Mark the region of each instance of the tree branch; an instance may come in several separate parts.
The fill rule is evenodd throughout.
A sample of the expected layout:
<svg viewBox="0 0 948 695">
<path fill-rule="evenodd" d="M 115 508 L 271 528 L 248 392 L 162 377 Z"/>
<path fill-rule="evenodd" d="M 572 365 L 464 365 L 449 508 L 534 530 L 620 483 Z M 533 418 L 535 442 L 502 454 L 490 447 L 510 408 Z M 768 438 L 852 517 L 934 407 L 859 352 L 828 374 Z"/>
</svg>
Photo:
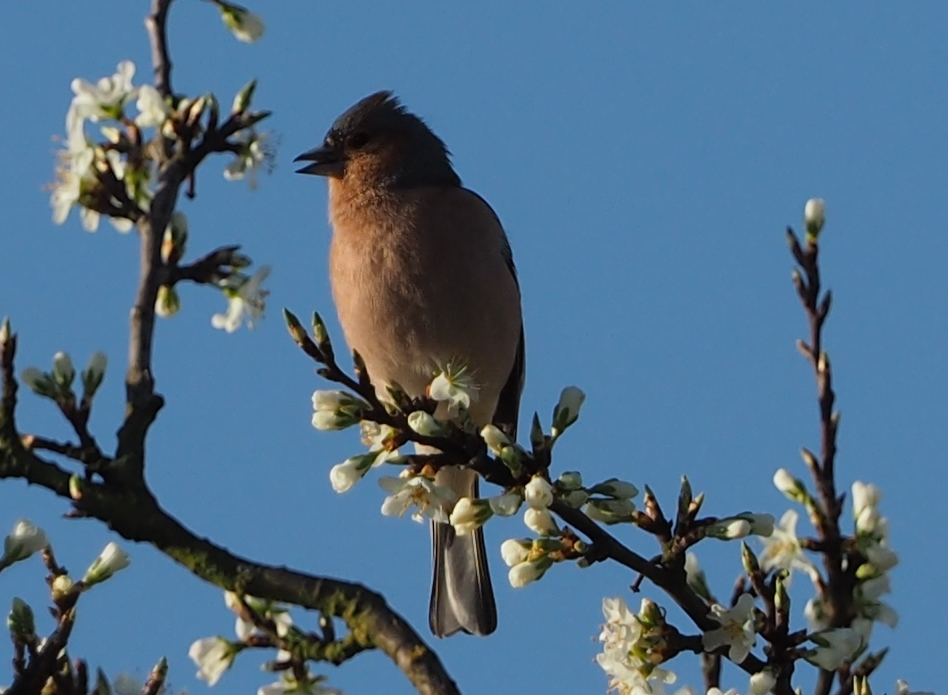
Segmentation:
<svg viewBox="0 0 948 695">
<path fill-rule="evenodd" d="M 153 0 L 151 13 L 146 19 L 146 27 L 150 39 L 152 54 L 152 63 L 154 72 L 156 89 L 163 97 L 172 95 L 171 78 L 172 63 L 168 52 L 166 27 L 168 10 L 173 0 Z"/>
</svg>

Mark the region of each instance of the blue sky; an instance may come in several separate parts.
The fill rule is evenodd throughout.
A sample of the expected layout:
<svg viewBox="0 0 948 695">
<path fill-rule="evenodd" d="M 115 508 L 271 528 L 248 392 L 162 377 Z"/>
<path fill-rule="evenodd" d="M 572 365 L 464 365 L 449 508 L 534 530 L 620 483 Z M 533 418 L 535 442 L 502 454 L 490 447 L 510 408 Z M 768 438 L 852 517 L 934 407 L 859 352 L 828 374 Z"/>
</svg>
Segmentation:
<svg viewBox="0 0 948 695">
<path fill-rule="evenodd" d="M 948 531 L 935 514 L 948 491 L 944 475 L 948 260 L 944 239 L 947 141 L 945 134 L 946 5 L 938 4 L 602 3 L 283 3 L 260 6 L 268 31 L 257 45 L 239 44 L 223 29 L 211 4 L 182 0 L 173 9 L 170 28 L 176 90 L 194 95 L 213 90 L 225 104 L 249 77 L 260 78 L 255 105 L 270 109 L 279 147 L 274 171 L 255 192 L 221 177 L 225 159 L 208 161 L 198 177 L 198 198 L 179 205 L 191 221 L 191 256 L 236 241 L 257 261 L 273 265 L 269 316 L 255 331 L 226 335 L 209 325 L 224 299 L 207 288 L 185 287 L 183 313 L 157 326 L 157 387 L 169 400 L 149 439 L 148 479 L 165 507 L 196 531 L 248 557 L 367 583 L 424 633 L 429 577 L 428 530 L 377 513 L 384 494 L 371 479 L 342 497 L 329 487 L 328 468 L 359 449 L 356 435 L 316 433 L 309 425 L 311 392 L 321 384 L 286 335 L 279 309 L 333 316 L 326 275 L 327 230 L 325 183 L 293 174 L 292 157 L 318 143 L 334 117 L 361 96 L 391 88 L 447 142 L 464 182 L 491 202 L 508 230 L 521 277 L 528 350 L 523 416 L 549 413 L 562 386 L 576 383 L 589 393 L 580 423 L 559 446 L 554 470 L 580 469 L 589 481 L 616 476 L 651 485 L 669 507 L 682 473 L 707 494 L 706 512 L 719 515 L 751 508 L 780 515 L 788 505 L 769 483 L 778 466 L 805 473 L 797 450 L 819 444 L 812 377 L 793 345 L 806 326 L 789 282 L 791 262 L 782 237 L 786 224 L 798 225 L 806 198 L 825 197 L 829 216 L 822 243 L 824 278 L 836 296 L 826 335 L 843 414 L 838 469 L 842 490 L 855 479 L 878 483 L 899 556 L 890 599 L 902 618 L 897 631 L 877 628 L 874 645 L 892 647 L 875 688 L 885 693 L 900 676 L 921 690 L 941 686 L 944 671 L 931 656 L 948 616 L 941 594 Z M 61 228 L 51 224 L 47 191 L 73 78 L 109 75 L 122 58 L 137 62 L 136 84 L 150 75 L 142 3 L 90 0 L 41 11 L 21 2 L 0 6 L 5 166 L 0 174 L 5 220 L 0 256 L 0 309 L 20 334 L 19 366 L 44 366 L 62 348 L 80 362 L 104 349 L 113 361 L 91 424 L 108 448 L 122 413 L 122 363 L 137 264 L 136 241 L 105 226 L 90 236 L 74 216 Z M 433 644 L 465 692 L 605 692 L 606 680 L 594 661 L 602 596 L 625 595 L 634 577 L 618 567 L 557 566 L 539 583 L 517 591 L 506 586 L 497 546 L 527 530 L 515 518 L 488 526 L 500 617 L 499 632 L 487 639 L 457 638 Z M 221 596 L 146 546 L 127 544 L 133 567 L 83 599 L 72 652 L 111 673 L 145 671 L 162 654 L 171 660 L 173 684 L 203 693 L 185 653 L 192 639 L 232 630 Z M 0 487 L 0 530 L 26 515 L 49 531 L 61 562 L 79 573 L 113 535 L 95 522 L 61 520 L 66 505 L 44 491 L 6 480 Z M 348 693 L 413 690 L 384 656 L 371 653 L 327 674 Z M 726 594 L 739 568 L 739 546 L 706 542 L 697 551 L 719 593 Z M 42 604 L 42 569 L 35 561 L 0 575 L 0 606 L 16 593 Z M 20 428 L 67 439 L 66 427 L 38 398 L 22 398 Z M 247 693 L 269 680 L 248 657 L 216 689 Z M 619 534 L 643 555 L 655 552 L 651 539 L 631 528 Z M 685 683 L 698 681 L 692 659 L 674 664 Z M 801 577 L 793 586 L 798 610 L 808 595 Z M 731 667 L 725 682 L 746 689 L 746 679 Z"/>
</svg>

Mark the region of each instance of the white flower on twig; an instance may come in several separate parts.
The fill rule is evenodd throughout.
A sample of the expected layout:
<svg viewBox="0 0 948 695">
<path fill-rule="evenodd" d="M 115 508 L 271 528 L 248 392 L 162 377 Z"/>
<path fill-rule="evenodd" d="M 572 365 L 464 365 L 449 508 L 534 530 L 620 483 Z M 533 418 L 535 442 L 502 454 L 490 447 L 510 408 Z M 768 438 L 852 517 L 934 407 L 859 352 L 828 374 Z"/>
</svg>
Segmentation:
<svg viewBox="0 0 948 695">
<path fill-rule="evenodd" d="M 719 604 L 712 605 L 709 616 L 712 620 L 719 623 L 722 627 L 703 633 L 702 640 L 705 650 L 709 652 L 723 646 L 729 646 L 728 658 L 736 664 L 743 662 L 756 642 L 756 635 L 754 611 L 754 600 L 751 594 L 743 593 L 732 609 L 727 609 Z"/>
<path fill-rule="evenodd" d="M 799 516 L 795 510 L 788 510 L 774 528 L 771 535 L 762 539 L 764 548 L 760 555 L 760 563 L 762 571 L 767 572 L 776 567 L 790 571 L 797 570 L 807 573 L 813 581 L 817 581 L 819 577 L 818 571 L 812 562 L 804 553 L 796 533 L 796 526 Z M 785 581 L 789 583 L 789 576 Z"/>
<path fill-rule="evenodd" d="M 445 508 L 450 508 L 456 502 L 456 496 L 449 488 L 443 487 L 424 477 L 409 474 L 410 477 L 383 477 L 379 479 L 379 485 L 390 494 L 384 501 L 381 508 L 382 514 L 388 516 L 403 516 L 412 506 L 417 509 L 411 517 L 419 523 L 426 517 L 446 523 L 450 520 Z"/>
<path fill-rule="evenodd" d="M 250 328 L 254 327 L 255 321 L 262 317 L 265 309 L 265 300 L 270 292 L 261 286 L 269 274 L 270 270 L 269 266 L 261 266 L 253 276 L 249 277 L 233 274 L 224 287 L 223 291 L 228 300 L 228 307 L 226 313 L 215 314 L 212 318 L 213 327 L 224 330 L 229 333 L 236 331 L 246 320 Z"/>
<path fill-rule="evenodd" d="M 209 637 L 195 641 L 189 649 L 188 655 L 198 667 L 197 677 L 207 682 L 209 686 L 215 685 L 226 671 L 232 664 L 235 653 L 230 644 L 221 637 Z"/>
</svg>

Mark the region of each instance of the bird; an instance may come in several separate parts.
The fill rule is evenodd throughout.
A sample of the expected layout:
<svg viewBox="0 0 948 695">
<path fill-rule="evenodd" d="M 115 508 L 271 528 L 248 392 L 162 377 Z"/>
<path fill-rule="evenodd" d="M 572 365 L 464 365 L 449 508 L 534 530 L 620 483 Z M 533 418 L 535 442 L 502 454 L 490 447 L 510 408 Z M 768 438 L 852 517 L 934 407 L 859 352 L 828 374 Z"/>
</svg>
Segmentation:
<svg viewBox="0 0 948 695">
<path fill-rule="evenodd" d="M 423 396 L 434 376 L 447 365 L 462 364 L 475 383 L 469 415 L 478 429 L 493 423 L 514 440 L 525 373 L 524 336 L 520 288 L 510 244 L 498 216 L 484 199 L 462 185 L 445 144 L 420 117 L 408 111 L 391 91 L 379 91 L 358 101 L 335 120 L 321 144 L 293 160 L 308 163 L 297 172 L 328 178 L 330 228 L 329 277 L 339 320 L 348 346 L 360 355 L 380 398 L 385 398 L 386 386 L 397 385 L 413 398 Z M 496 629 L 497 617 L 482 529 L 458 536 L 450 524 L 432 520 L 433 573 L 428 623 L 434 636 L 445 637 L 461 632 L 485 636 Z M 438 470 L 434 483 L 449 487 L 457 497 L 478 497 L 478 475 L 470 469 L 449 465 Z"/>
</svg>

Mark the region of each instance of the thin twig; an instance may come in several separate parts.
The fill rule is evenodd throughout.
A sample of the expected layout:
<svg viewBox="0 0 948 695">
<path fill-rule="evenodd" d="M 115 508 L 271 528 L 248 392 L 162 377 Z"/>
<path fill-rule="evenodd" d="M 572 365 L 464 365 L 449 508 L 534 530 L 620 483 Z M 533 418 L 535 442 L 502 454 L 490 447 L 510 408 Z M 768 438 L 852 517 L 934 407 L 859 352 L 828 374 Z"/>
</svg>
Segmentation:
<svg viewBox="0 0 948 695">
<path fill-rule="evenodd" d="M 155 79 L 155 87 L 162 96 L 166 97 L 172 95 L 171 76 L 172 62 L 170 58 L 167 41 L 167 13 L 173 0 L 153 0 L 151 13 L 146 19 L 146 26 L 150 39 L 152 54 L 152 62 Z"/>
</svg>

